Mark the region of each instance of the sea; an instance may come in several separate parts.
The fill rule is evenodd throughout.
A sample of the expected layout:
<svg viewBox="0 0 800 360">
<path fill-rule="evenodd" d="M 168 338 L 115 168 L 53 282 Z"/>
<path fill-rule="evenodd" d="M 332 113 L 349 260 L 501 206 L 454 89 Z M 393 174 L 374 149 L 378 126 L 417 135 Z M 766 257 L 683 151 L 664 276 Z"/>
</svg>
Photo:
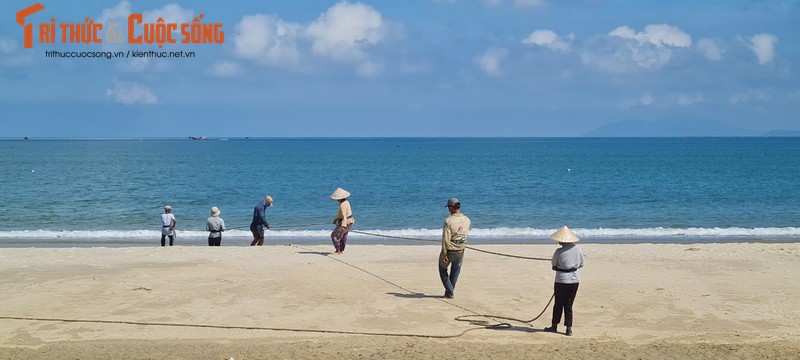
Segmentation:
<svg viewBox="0 0 800 360">
<path fill-rule="evenodd" d="M 267 194 L 275 199 L 266 213 L 272 228 L 266 232 L 267 245 L 295 243 L 328 244 L 337 205 L 329 196 L 339 186 L 349 191 L 356 222 L 354 229 L 373 235 L 351 233 L 349 242 L 369 244 L 415 244 L 439 239 L 449 197 L 459 198 L 464 213 L 473 221 L 468 241 L 473 244 L 508 243 L 549 243 L 548 235 L 566 224 L 586 243 L 798 242 L 800 238 L 800 138 L 760 137 L 732 138 L 209 138 L 201 141 L 184 138 L 107 139 L 0 139 L 0 247 L 116 247 L 160 245 L 160 217 L 166 204 L 172 206 L 177 219 L 176 246 L 207 246 L 205 222 L 213 205 L 219 207 L 228 230 L 223 235 L 223 246 L 247 246 L 252 238 L 248 229 L 254 206 Z"/>
</svg>

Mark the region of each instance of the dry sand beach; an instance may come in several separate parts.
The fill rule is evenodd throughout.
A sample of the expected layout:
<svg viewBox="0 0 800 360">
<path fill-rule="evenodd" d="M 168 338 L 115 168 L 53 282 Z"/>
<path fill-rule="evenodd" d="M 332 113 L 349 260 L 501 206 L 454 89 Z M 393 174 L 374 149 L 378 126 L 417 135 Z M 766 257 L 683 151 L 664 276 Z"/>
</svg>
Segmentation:
<svg viewBox="0 0 800 360">
<path fill-rule="evenodd" d="M 468 251 L 454 300 L 444 299 L 436 268 L 437 246 L 352 245 L 341 256 L 333 255 L 331 246 L 311 245 L 251 247 L 95 248 L 37 248 L 0 250 L 0 287 L 3 293 L 0 314 L 0 359 L 293 359 L 344 358 L 581 359 L 585 358 L 652 359 L 752 358 L 797 359 L 800 355 L 800 244 L 727 244 L 581 244 L 587 258 L 575 306 L 575 337 L 541 332 L 549 323 L 551 308 L 530 325 L 516 322 L 508 329 L 486 329 L 453 319 L 461 315 L 489 314 L 530 320 L 542 310 L 552 293 L 553 274 L 549 262 L 508 258 Z M 558 245 L 482 245 L 483 249 L 536 257 L 549 257 Z"/>
</svg>

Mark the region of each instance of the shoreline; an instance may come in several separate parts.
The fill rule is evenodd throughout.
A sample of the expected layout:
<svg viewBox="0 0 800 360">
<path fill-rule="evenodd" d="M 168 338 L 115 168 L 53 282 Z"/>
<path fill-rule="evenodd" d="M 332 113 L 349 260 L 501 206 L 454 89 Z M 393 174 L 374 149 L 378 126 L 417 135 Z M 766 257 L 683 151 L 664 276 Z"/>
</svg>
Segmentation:
<svg viewBox="0 0 800 360">
<path fill-rule="evenodd" d="M 724 237 L 710 236 L 706 237 L 693 236 L 689 237 L 658 237 L 638 238 L 634 237 L 582 238 L 582 243 L 587 244 L 621 245 L 632 244 L 789 244 L 800 243 L 800 238 L 788 237 L 765 238 L 759 237 L 736 237 L 728 236 Z M 29 248 L 92 248 L 96 247 L 119 248 L 131 247 L 136 248 L 159 247 L 160 243 L 158 238 L 150 239 L 128 238 L 96 240 L 92 239 L 52 238 L 0 238 L 0 249 Z M 394 245 L 407 246 L 418 245 L 422 246 L 438 243 L 440 239 L 432 239 L 408 240 L 350 235 L 347 245 Z M 547 245 L 553 242 L 545 238 L 515 237 L 494 237 L 490 238 L 470 237 L 469 245 L 481 246 L 486 245 Z M 310 245 L 330 245 L 330 239 L 326 237 L 271 237 L 267 236 L 264 246 L 283 246 L 295 244 Z M 180 236 L 176 239 L 175 246 L 182 247 L 199 247 L 207 246 L 207 238 L 196 236 L 188 237 Z M 253 238 L 243 236 L 223 236 L 222 247 L 248 247 Z"/>
<path fill-rule="evenodd" d="M 82 241 L 78 239 L 0 239 L 0 249 L 46 249 L 51 248 L 60 249 L 79 248 L 83 249 L 96 248 L 143 248 L 160 247 L 159 239 L 151 240 L 96 240 Z M 582 240 L 582 244 L 613 245 L 625 245 L 648 244 L 672 245 L 711 244 L 795 244 L 800 243 L 800 239 L 791 238 L 783 239 L 743 238 L 699 238 L 694 237 L 685 239 L 663 238 L 632 238 L 628 239 L 622 238 L 596 239 Z M 439 240 L 431 239 L 427 241 L 399 240 L 373 240 L 354 238 L 349 238 L 347 244 L 351 245 L 424 246 L 438 243 Z M 469 246 L 500 245 L 550 245 L 552 241 L 541 239 L 532 240 L 527 239 L 470 239 Z M 320 238 L 267 238 L 264 247 L 279 246 L 286 246 L 295 244 L 304 245 L 330 245 L 330 239 Z M 224 237 L 221 247 L 249 247 L 252 239 L 243 237 L 232 238 Z M 194 238 L 190 240 L 176 239 L 174 247 L 208 247 L 207 240 L 203 238 Z"/>
<path fill-rule="evenodd" d="M 508 359 L 563 358 L 565 353 L 583 358 L 600 354 L 609 358 L 712 358 L 716 351 L 730 358 L 764 357 L 793 358 L 800 349 L 799 309 L 789 299 L 800 299 L 800 284 L 793 275 L 800 272 L 800 243 L 652 244 L 609 244 L 579 243 L 587 257 L 575 306 L 575 337 L 541 332 L 549 324 L 550 308 L 533 324 L 515 323 L 509 329 L 485 329 L 454 320 L 458 316 L 478 313 L 527 319 L 540 312 L 552 290 L 553 276 L 549 262 L 514 259 L 474 252 L 467 253 L 454 300 L 443 299 L 436 269 L 437 245 L 406 246 L 349 244 L 343 256 L 332 255 L 330 245 L 297 244 L 247 249 L 231 246 L 211 250 L 196 246 L 155 250 L 144 248 L 12 248 L 0 250 L 0 285 L 6 294 L 0 316 L 71 320 L 76 322 L 0 319 L 0 358 L 150 358 L 161 357 L 202 358 L 373 357 L 385 358 L 438 357 L 442 346 L 454 346 L 464 351 L 464 358 L 486 358 L 491 353 Z M 489 250 L 527 256 L 549 257 L 558 245 L 484 245 Z M 373 335 L 379 333 L 452 336 L 470 330 L 451 339 Z M 184 326 L 178 324 L 231 327 L 227 329 Z"/>
</svg>

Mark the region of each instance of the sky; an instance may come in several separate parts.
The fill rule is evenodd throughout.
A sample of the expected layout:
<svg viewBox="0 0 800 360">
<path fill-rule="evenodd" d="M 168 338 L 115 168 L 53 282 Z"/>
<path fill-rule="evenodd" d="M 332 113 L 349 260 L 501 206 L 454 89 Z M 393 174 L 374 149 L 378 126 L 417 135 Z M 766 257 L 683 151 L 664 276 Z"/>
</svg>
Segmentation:
<svg viewBox="0 0 800 360">
<path fill-rule="evenodd" d="M 394 137 L 581 136 L 605 124 L 634 120 L 650 121 L 707 120 L 756 131 L 800 130 L 800 0 L 651 1 L 601 0 L 216 1 L 39 1 L 45 8 L 24 18 L 24 24 L 32 24 L 32 47 L 24 47 L 24 27 L 15 21 L 16 14 L 36 1 L 0 0 L 0 138 L 30 137 Z M 101 43 L 63 43 L 58 25 L 54 43 L 41 43 L 40 24 L 53 20 L 58 24 L 104 24 L 97 36 Z M 130 43 L 127 36 L 130 14 L 142 14 L 142 23 L 133 26 L 133 36 L 144 36 L 145 29 L 161 20 L 179 26 L 172 33 L 177 43 Z M 48 50 L 66 53 L 97 52 L 194 52 L 194 58 L 81 58 L 47 57 Z M 220 26 L 223 36 L 215 42 L 182 44 L 181 25 L 194 23 Z"/>
</svg>

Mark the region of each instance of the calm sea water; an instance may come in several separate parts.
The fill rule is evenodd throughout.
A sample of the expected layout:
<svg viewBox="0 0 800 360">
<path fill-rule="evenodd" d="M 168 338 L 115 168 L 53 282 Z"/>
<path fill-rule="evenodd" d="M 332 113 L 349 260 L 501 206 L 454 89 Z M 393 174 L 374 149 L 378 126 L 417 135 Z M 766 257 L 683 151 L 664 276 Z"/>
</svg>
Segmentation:
<svg viewBox="0 0 800 360">
<path fill-rule="evenodd" d="M 247 242 L 252 207 L 267 193 L 276 201 L 266 214 L 274 228 L 267 236 L 284 242 L 311 241 L 328 242 L 329 224 L 338 208 L 328 195 L 339 186 L 350 191 L 358 230 L 436 239 L 447 210 L 443 207 L 449 197 L 458 197 L 473 222 L 472 242 L 543 242 L 551 231 L 566 223 L 587 241 L 691 242 L 696 241 L 798 241 L 800 231 L 800 138 L 632 138 L 344 139 L 240 139 L 196 141 L 185 139 L 104 140 L 0 140 L 0 246 L 64 246 L 153 244 L 158 241 L 162 209 L 165 204 L 173 206 L 178 222 L 178 244 L 205 244 L 204 223 L 212 206 L 218 206 L 229 228 L 225 240 Z M 364 240 L 387 241 L 378 237 Z"/>
</svg>

